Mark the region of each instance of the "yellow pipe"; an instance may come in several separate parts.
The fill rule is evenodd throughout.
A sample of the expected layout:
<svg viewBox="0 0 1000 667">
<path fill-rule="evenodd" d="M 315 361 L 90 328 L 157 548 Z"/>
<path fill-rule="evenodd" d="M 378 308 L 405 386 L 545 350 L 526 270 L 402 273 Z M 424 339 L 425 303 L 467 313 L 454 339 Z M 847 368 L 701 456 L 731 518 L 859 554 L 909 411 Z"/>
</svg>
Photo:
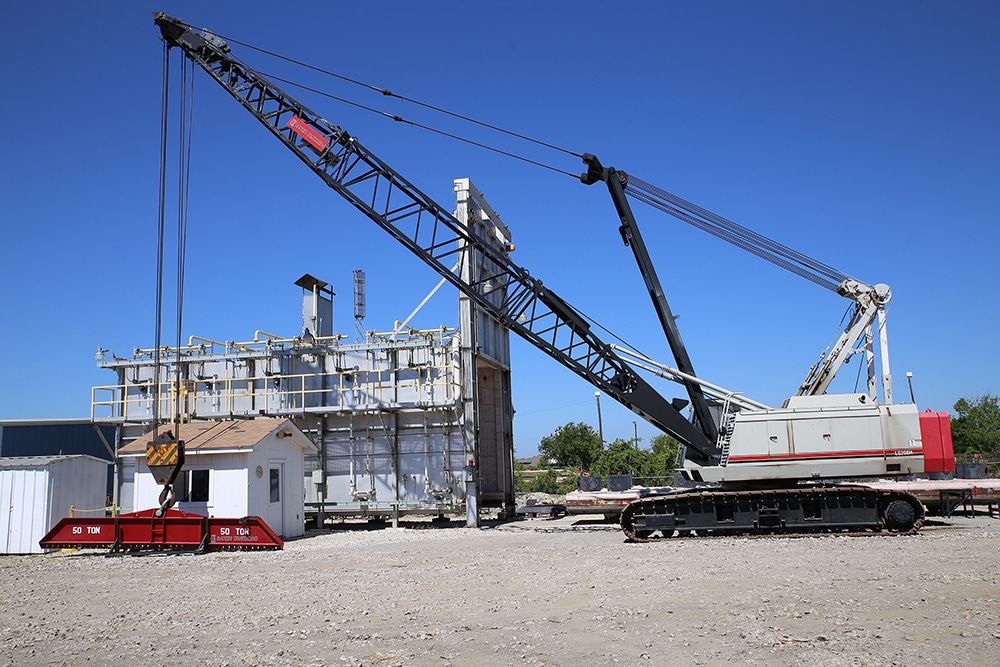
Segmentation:
<svg viewBox="0 0 1000 667">
<path fill-rule="evenodd" d="M 226 347 L 225 343 L 202 337 L 193 335 L 189 338 L 188 347 L 195 347 L 194 341 L 200 341 L 215 346 L 217 345 L 222 347 Z"/>
<path fill-rule="evenodd" d="M 272 340 L 288 340 L 286 339 L 282 339 L 280 336 L 259 330 L 256 330 L 254 334 L 253 343 L 258 343 L 265 342 L 258 338 L 262 335 Z"/>
</svg>

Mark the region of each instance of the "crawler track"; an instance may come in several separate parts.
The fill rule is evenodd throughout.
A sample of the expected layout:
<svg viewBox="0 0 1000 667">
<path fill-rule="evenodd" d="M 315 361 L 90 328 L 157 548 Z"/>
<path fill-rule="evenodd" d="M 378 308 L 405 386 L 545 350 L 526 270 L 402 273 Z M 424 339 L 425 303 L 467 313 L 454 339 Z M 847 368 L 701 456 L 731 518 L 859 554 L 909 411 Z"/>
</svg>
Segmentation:
<svg viewBox="0 0 1000 667">
<path fill-rule="evenodd" d="M 641 499 L 630 503 L 622 512 L 620 522 L 625 535 L 632 541 L 646 542 L 679 537 L 737 535 L 793 536 L 820 533 L 875 534 L 911 534 L 918 531 L 924 520 L 924 508 L 917 498 L 907 493 L 874 489 L 863 486 L 837 485 L 749 491 L 745 490 L 697 489 Z"/>
</svg>

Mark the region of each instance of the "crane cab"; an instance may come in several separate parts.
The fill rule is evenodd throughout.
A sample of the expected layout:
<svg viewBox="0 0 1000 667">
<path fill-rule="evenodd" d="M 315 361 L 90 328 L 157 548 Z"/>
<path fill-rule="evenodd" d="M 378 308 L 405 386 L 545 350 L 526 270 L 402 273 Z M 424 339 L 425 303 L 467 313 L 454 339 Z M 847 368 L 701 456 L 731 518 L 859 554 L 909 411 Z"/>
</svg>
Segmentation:
<svg viewBox="0 0 1000 667">
<path fill-rule="evenodd" d="M 796 396 L 786 399 L 781 408 L 730 413 L 724 421 L 720 438 L 722 460 L 718 466 L 700 466 L 687 461 L 681 474 L 694 481 L 732 483 L 768 480 L 811 480 L 895 476 L 944 471 L 950 462 L 954 470 L 949 424 L 937 413 L 919 413 L 915 404 L 876 404 L 865 394 L 825 394 L 817 396 Z"/>
</svg>

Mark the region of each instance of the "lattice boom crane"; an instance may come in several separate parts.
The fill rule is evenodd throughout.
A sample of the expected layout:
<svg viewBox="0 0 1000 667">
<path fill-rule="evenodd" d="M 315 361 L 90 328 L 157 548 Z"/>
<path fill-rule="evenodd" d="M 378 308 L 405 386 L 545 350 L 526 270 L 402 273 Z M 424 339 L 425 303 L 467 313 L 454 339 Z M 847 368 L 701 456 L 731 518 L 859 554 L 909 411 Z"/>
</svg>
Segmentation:
<svg viewBox="0 0 1000 667">
<path fill-rule="evenodd" d="M 830 285 L 859 304 L 855 316 L 831 354 L 824 354 L 798 392 L 779 409 L 742 410 L 705 399 L 624 195 L 625 191 L 659 208 L 715 224 L 709 212 L 672 201 L 671 196 L 585 156 L 584 183 L 606 182 L 618 212 L 623 240 L 632 248 L 691 399 L 694 421 L 681 414 L 688 401 L 665 399 L 593 331 L 589 321 L 504 252 L 495 250 L 348 133 L 306 107 L 232 55 L 224 39 L 157 12 L 153 18 L 168 46 L 180 49 L 329 186 L 496 319 L 602 391 L 685 445 L 684 475 L 693 482 L 712 486 L 636 501 L 622 513 L 622 528 L 630 538 L 642 540 L 685 532 L 735 532 L 886 529 L 904 533 L 920 527 L 923 506 L 910 494 L 878 491 L 864 486 L 828 484 L 823 480 L 924 472 L 945 466 L 951 446 L 946 413 L 921 414 L 911 405 L 881 404 L 868 394 L 825 395 L 826 386 L 876 315 L 883 312 L 890 293 L 885 285 L 870 287 L 819 264 L 809 265 L 809 279 Z M 450 269 L 465 252 L 477 256 L 470 265 L 490 268 L 465 280 Z M 767 248 L 783 263 L 801 263 L 780 246 Z M 499 302 L 490 294 L 498 289 L 506 296 Z"/>
</svg>

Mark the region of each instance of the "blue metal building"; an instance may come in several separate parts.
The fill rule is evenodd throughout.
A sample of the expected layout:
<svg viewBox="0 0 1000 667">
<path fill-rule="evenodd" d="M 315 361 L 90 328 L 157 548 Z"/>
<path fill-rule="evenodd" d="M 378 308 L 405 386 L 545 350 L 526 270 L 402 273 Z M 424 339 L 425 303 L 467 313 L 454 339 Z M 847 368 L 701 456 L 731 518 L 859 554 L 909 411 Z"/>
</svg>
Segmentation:
<svg viewBox="0 0 1000 667">
<path fill-rule="evenodd" d="M 113 463 L 117 429 L 115 425 L 93 423 L 88 419 L 40 419 L 36 420 L 0 420 L 0 457 L 20 457 L 74 455 L 79 454 L 92 456 Z M 107 489 L 109 495 L 113 493 L 113 467 L 109 466 Z"/>
</svg>

